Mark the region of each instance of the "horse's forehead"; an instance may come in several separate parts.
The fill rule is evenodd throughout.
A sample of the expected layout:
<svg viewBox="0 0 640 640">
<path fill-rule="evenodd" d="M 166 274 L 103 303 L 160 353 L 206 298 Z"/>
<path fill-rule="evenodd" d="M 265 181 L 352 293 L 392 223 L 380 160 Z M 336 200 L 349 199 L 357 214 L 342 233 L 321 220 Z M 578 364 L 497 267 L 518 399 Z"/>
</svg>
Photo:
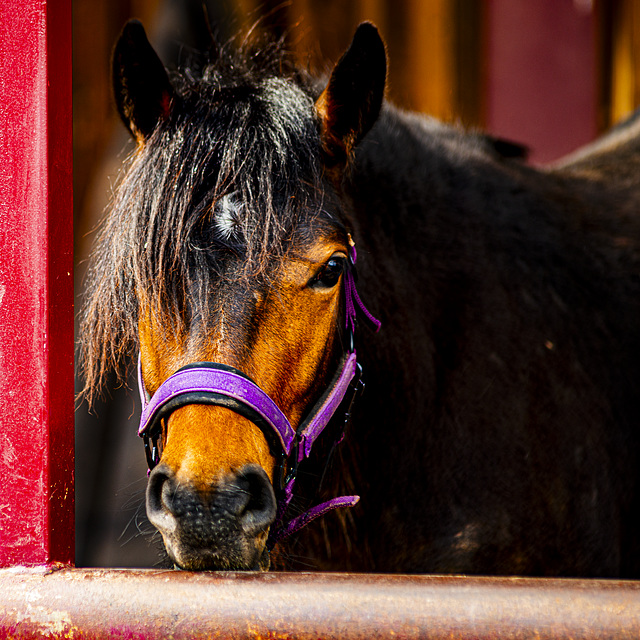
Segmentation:
<svg viewBox="0 0 640 640">
<path fill-rule="evenodd" d="M 188 332 L 195 334 L 210 331 L 215 325 L 226 324 L 229 333 L 241 334 L 246 327 L 245 320 L 252 326 L 261 319 L 254 317 L 258 310 L 264 309 L 263 304 L 268 300 L 272 305 L 281 306 L 290 298 L 303 291 L 322 265 L 338 251 L 348 254 L 349 236 L 344 229 L 324 227 L 302 239 L 284 255 L 274 257 L 259 270 L 247 271 L 241 257 L 230 254 L 219 263 L 219 276 L 212 281 L 206 310 L 202 310 L 190 325 Z M 229 195 L 215 224 L 226 229 L 233 226 L 233 218 L 244 206 Z"/>
<path fill-rule="evenodd" d="M 285 290 L 302 290 L 320 266 L 339 250 L 347 254 L 349 250 L 350 235 L 341 226 L 331 227 L 328 223 L 315 228 L 311 225 L 298 235 L 293 244 L 283 255 L 274 256 L 264 264 L 263 268 L 253 272 L 244 270 L 242 259 L 230 256 L 223 271 L 225 275 L 217 280 L 212 293 L 218 300 L 218 307 L 222 308 L 223 302 L 231 298 L 247 299 L 252 300 L 268 292 L 276 295 Z M 233 217 L 243 210 L 243 203 L 234 202 L 230 196 L 228 201 L 214 224 L 226 228 L 232 226 L 234 222 Z"/>
</svg>

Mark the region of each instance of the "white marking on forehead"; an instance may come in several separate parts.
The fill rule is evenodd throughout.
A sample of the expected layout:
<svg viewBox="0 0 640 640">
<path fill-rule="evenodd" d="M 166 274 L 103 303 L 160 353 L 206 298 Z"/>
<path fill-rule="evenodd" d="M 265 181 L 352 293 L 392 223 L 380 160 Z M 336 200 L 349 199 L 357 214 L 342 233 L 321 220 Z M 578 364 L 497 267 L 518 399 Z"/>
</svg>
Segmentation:
<svg viewBox="0 0 640 640">
<path fill-rule="evenodd" d="M 241 225 L 241 218 L 244 208 L 244 204 L 238 200 L 235 194 L 229 194 L 220 198 L 215 205 L 215 226 L 224 239 L 228 240 L 237 235 Z"/>
</svg>

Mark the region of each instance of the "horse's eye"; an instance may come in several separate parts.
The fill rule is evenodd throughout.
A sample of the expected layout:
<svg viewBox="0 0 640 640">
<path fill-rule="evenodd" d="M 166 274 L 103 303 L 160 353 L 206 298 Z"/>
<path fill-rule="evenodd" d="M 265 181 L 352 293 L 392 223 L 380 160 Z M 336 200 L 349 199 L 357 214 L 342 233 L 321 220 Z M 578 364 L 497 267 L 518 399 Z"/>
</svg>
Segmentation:
<svg viewBox="0 0 640 640">
<path fill-rule="evenodd" d="M 346 260 L 340 257 L 333 257 L 328 260 L 317 275 L 312 279 L 311 286 L 319 288 L 332 288 L 337 284 L 345 268 Z"/>
</svg>

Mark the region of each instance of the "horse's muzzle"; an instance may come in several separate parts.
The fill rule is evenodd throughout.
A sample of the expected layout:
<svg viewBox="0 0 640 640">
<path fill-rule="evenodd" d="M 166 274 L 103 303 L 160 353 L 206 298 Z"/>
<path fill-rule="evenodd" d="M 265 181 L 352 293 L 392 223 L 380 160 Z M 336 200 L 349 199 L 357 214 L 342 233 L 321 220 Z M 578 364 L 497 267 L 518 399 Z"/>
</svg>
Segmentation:
<svg viewBox="0 0 640 640">
<path fill-rule="evenodd" d="M 184 570 L 266 570 L 270 564 L 265 546 L 269 529 L 276 517 L 276 500 L 273 488 L 265 471 L 258 465 L 246 465 L 237 472 L 228 474 L 225 479 L 214 484 L 205 491 L 198 490 L 177 479 L 174 472 L 166 465 L 161 463 L 151 472 L 147 492 L 147 514 L 150 521 L 162 534 L 167 552 L 174 563 Z"/>
</svg>

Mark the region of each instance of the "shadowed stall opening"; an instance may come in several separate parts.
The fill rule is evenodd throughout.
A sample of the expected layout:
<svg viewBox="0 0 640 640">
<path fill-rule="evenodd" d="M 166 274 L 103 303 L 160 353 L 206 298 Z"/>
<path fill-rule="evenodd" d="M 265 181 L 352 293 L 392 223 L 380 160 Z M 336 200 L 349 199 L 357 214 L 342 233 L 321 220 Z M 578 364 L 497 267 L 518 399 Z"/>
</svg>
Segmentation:
<svg viewBox="0 0 640 640">
<path fill-rule="evenodd" d="M 274 567 L 380 571 L 603 576 L 637 576 L 640 570 L 638 480 L 640 369 L 639 186 L 640 122 L 636 116 L 571 158 L 543 170 L 526 166 L 521 146 L 399 110 L 384 101 L 387 55 L 376 28 L 365 22 L 327 79 L 317 80 L 293 65 L 282 45 L 264 42 L 218 47 L 189 67 L 167 73 L 136 21 L 126 24 L 114 51 L 114 89 L 119 112 L 137 144 L 105 221 L 91 263 L 81 332 L 87 397 L 95 397 L 108 371 L 138 352 L 143 414 L 139 431 L 148 446 L 147 514 L 162 535 L 170 561 L 185 569 L 265 569 Z"/>
</svg>

